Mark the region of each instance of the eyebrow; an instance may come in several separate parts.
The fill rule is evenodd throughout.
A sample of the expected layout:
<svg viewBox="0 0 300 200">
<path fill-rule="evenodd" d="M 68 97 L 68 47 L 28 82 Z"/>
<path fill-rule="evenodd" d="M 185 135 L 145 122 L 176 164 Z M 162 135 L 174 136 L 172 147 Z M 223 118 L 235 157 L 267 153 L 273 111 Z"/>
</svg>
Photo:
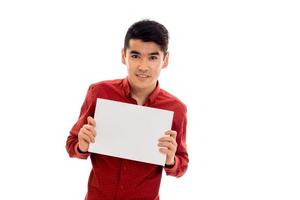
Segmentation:
<svg viewBox="0 0 300 200">
<path fill-rule="evenodd" d="M 131 49 L 130 54 L 136 54 L 141 55 L 141 53 L 137 51 L 133 50 L 132 51 Z M 149 53 L 148 55 L 159 55 L 159 52 L 151 52 L 153 53 Z"/>
</svg>

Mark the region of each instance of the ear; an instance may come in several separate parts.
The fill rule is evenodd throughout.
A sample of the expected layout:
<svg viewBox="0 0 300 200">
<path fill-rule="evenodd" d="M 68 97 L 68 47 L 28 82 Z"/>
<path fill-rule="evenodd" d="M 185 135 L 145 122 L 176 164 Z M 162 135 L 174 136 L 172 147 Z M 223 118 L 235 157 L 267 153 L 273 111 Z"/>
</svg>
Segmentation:
<svg viewBox="0 0 300 200">
<path fill-rule="evenodd" d="M 167 52 L 165 56 L 164 56 L 162 68 L 166 68 L 168 66 L 169 58 L 169 52 Z"/>
<path fill-rule="evenodd" d="M 121 51 L 122 58 L 122 62 L 125 66 L 126 64 L 126 50 L 123 48 Z"/>
</svg>

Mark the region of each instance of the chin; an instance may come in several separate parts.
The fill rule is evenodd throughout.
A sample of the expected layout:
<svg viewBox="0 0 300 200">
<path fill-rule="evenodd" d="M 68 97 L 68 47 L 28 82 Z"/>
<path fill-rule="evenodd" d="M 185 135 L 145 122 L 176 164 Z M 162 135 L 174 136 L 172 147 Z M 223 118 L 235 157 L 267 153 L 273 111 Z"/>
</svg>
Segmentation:
<svg viewBox="0 0 300 200">
<path fill-rule="evenodd" d="M 139 88 L 144 89 L 151 87 L 153 84 L 153 82 L 151 81 L 138 81 L 138 80 L 134 82 L 134 85 Z"/>
</svg>

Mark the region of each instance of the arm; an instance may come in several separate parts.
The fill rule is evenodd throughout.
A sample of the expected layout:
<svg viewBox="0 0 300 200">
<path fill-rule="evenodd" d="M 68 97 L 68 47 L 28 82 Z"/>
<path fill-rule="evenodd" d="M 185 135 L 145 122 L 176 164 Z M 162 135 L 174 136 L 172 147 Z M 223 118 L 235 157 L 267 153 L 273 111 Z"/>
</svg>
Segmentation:
<svg viewBox="0 0 300 200">
<path fill-rule="evenodd" d="M 91 124 L 91 122 L 88 123 L 87 118 L 94 115 L 95 105 L 95 101 L 93 97 L 93 90 L 92 86 L 90 86 L 83 104 L 81 108 L 80 116 L 75 124 L 72 128 L 66 142 L 66 149 L 70 157 L 74 157 L 82 159 L 87 159 L 90 153 L 83 151 L 86 151 L 86 145 L 81 145 L 83 144 L 81 141 L 80 145 L 81 144 L 79 147 L 79 141 L 78 136 L 80 132 L 86 132 L 87 125 Z M 81 148 L 84 147 L 84 149 Z"/>
<path fill-rule="evenodd" d="M 177 134 L 175 134 L 176 141 L 174 146 L 175 146 L 175 154 L 173 158 L 173 162 L 167 159 L 166 166 L 164 167 L 166 174 L 171 176 L 180 177 L 186 172 L 188 166 L 188 162 L 189 162 L 186 144 L 186 131 L 187 121 L 186 110 L 183 115 L 183 117 L 181 123 L 180 123 L 172 129 L 176 129 Z M 169 131 L 169 132 L 172 138 L 172 136 L 171 131 Z M 168 159 L 168 154 L 167 157 Z"/>
</svg>

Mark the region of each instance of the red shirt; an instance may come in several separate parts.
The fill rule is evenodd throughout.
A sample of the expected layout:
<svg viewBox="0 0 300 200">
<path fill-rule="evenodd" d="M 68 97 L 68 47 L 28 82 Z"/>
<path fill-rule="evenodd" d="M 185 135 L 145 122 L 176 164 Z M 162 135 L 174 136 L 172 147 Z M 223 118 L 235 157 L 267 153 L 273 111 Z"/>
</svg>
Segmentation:
<svg viewBox="0 0 300 200">
<path fill-rule="evenodd" d="M 154 91 L 150 94 L 144 106 L 174 111 L 174 115 L 171 129 L 177 131 L 177 142 L 178 146 L 175 158 L 175 165 L 171 168 L 130 160 L 93 153 L 80 153 L 78 150 L 78 133 L 80 129 L 87 121 L 87 116 L 94 116 L 95 107 L 97 98 L 103 98 L 133 104 L 137 104 L 136 100 L 130 97 L 130 86 L 127 78 L 100 82 L 91 85 L 88 91 L 79 116 L 78 120 L 71 130 L 66 143 L 66 148 L 70 156 L 82 159 L 86 159 L 90 156 L 92 164 L 92 169 L 89 178 L 86 200 L 127 200 L 131 199 L 148 200 L 159 200 L 159 190 L 163 168 L 167 175 L 178 177 L 182 176 L 188 168 L 188 155 L 186 147 L 186 125 L 187 121 L 186 112 L 186 106 L 178 99 L 169 93 L 160 88 L 158 83 Z"/>
</svg>

